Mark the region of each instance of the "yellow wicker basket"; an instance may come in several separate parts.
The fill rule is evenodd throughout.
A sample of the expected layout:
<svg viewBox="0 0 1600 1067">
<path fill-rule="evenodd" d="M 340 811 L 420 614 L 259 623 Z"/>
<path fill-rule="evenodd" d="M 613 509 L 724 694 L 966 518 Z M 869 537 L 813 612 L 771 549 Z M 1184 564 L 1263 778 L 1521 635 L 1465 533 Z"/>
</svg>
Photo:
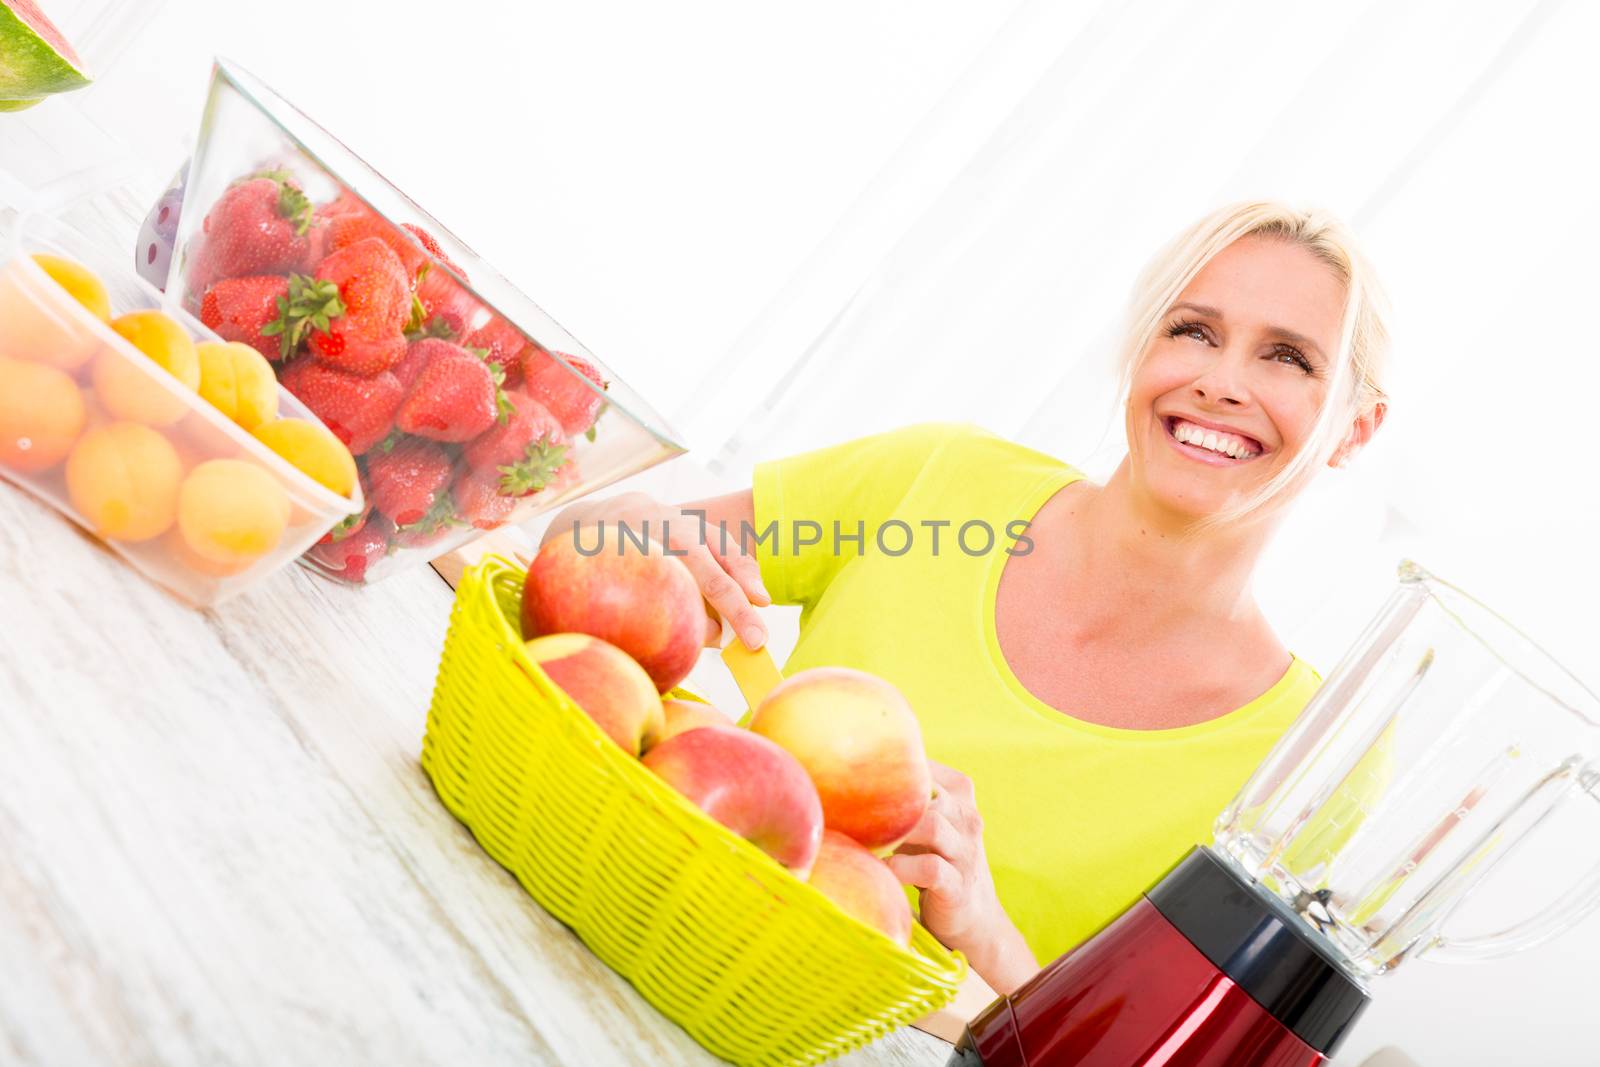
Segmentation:
<svg viewBox="0 0 1600 1067">
<path fill-rule="evenodd" d="M 524 571 L 503 559 L 490 556 L 463 576 L 457 595 L 423 742 L 422 763 L 444 804 L 544 908 L 575 930 L 592 950 L 708 1050 L 737 1064 L 810 1064 L 846 1053 L 950 1002 L 966 972 L 966 962 L 917 926 L 908 950 L 845 913 L 753 846 L 710 819 L 611 741 L 526 657 L 518 623 Z"/>
</svg>

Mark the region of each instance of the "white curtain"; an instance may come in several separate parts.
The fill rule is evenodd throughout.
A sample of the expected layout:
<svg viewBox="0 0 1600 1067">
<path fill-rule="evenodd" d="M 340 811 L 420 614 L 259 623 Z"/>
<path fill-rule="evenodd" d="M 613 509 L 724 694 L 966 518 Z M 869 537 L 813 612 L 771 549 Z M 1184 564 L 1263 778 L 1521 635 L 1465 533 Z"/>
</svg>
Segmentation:
<svg viewBox="0 0 1600 1067">
<path fill-rule="evenodd" d="M 1577 588 L 1600 594 L 1588 497 L 1595 482 L 1588 444 L 1600 364 L 1582 318 L 1595 278 L 1600 164 L 1588 127 L 1599 84 L 1590 53 L 1600 22 L 1594 6 L 1518 0 L 1488 6 L 1431 2 L 1287 5 L 1258 0 L 1022 5 L 978 62 L 924 120 L 777 299 L 756 319 L 676 418 L 719 473 L 742 481 L 757 460 L 928 418 L 968 418 L 1105 475 L 1124 446 L 1108 360 L 1120 314 L 1137 268 L 1176 229 L 1223 201 L 1261 194 L 1329 206 L 1354 223 L 1397 303 L 1392 419 L 1352 471 L 1327 475 L 1290 521 L 1262 569 L 1259 595 L 1300 652 L 1326 668 L 1384 595 L 1395 560 L 1408 553 L 1518 618 L 1600 687 L 1600 630 Z M 726 413 L 748 411 L 730 435 Z"/>
</svg>

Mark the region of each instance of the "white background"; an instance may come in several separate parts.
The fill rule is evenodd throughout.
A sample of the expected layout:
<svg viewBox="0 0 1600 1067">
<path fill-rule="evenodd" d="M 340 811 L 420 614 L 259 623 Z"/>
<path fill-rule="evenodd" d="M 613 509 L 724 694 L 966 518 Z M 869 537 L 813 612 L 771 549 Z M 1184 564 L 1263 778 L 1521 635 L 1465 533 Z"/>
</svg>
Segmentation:
<svg viewBox="0 0 1600 1067">
<path fill-rule="evenodd" d="M 1600 564 L 1594 515 L 1593 406 L 1600 395 L 1600 350 L 1590 325 L 1600 233 L 1592 51 L 1600 16 L 1585 3 L 1208 4 L 1155 0 L 1098 6 L 1016 0 L 755 4 L 707 0 L 420 4 L 168 0 L 81 105 L 130 148 L 126 169 L 139 196 L 151 197 L 188 151 L 213 52 L 232 56 L 299 104 L 498 266 L 678 426 L 717 475 L 737 482 L 757 459 L 923 418 L 968 417 L 1105 474 L 1121 447 L 1105 363 L 1126 289 L 1142 260 L 1178 226 L 1227 198 L 1260 194 L 1324 203 L 1355 222 L 1396 301 L 1393 418 L 1355 470 L 1326 478 L 1284 531 L 1260 575 L 1260 596 L 1298 651 L 1326 669 L 1383 596 L 1396 558 L 1411 553 L 1519 620 L 1591 684 L 1600 687 Z M 1392 1043 L 1426 1064 L 1596 1064 L 1600 918 L 1569 937 L 1515 959 L 1461 969 L 1418 963 L 1386 981 L 1347 1050 L 1349 1063 Z"/>
</svg>

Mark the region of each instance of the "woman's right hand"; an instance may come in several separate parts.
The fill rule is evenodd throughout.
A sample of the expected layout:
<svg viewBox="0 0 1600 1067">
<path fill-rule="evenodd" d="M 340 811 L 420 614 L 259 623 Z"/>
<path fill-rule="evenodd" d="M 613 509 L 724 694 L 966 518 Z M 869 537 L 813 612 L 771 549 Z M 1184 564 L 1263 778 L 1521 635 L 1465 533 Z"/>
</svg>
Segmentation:
<svg viewBox="0 0 1600 1067">
<path fill-rule="evenodd" d="M 727 619 L 744 644 L 754 650 L 766 641 L 766 627 L 756 607 L 771 605 L 771 599 L 761 581 L 758 562 L 752 552 L 745 552 L 740 535 L 740 522 L 753 522 L 750 490 L 725 497 L 682 505 L 665 504 L 643 493 L 631 492 L 597 500 L 576 502 L 558 514 L 543 535 L 541 546 L 557 536 L 574 536 L 578 527 L 627 525 L 630 530 L 662 544 L 684 563 L 692 574 L 714 618 L 707 617 L 706 645 L 714 647 L 721 643 L 721 619 Z M 728 533 L 724 540 L 718 522 L 726 522 Z"/>
</svg>

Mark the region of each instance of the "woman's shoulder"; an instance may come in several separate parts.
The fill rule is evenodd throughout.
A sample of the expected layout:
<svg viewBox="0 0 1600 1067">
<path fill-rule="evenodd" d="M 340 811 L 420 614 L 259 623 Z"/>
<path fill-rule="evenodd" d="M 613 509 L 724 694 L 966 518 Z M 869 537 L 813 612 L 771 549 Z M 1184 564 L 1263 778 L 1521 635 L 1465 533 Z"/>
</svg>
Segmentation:
<svg viewBox="0 0 1600 1067">
<path fill-rule="evenodd" d="M 1003 464 L 1013 470 L 1022 467 L 1065 472 L 1081 477 L 1081 472 L 1072 464 L 1041 450 L 1013 440 L 971 421 L 949 420 L 917 423 L 892 432 L 906 447 L 919 450 L 929 460 L 982 466 Z"/>
</svg>

